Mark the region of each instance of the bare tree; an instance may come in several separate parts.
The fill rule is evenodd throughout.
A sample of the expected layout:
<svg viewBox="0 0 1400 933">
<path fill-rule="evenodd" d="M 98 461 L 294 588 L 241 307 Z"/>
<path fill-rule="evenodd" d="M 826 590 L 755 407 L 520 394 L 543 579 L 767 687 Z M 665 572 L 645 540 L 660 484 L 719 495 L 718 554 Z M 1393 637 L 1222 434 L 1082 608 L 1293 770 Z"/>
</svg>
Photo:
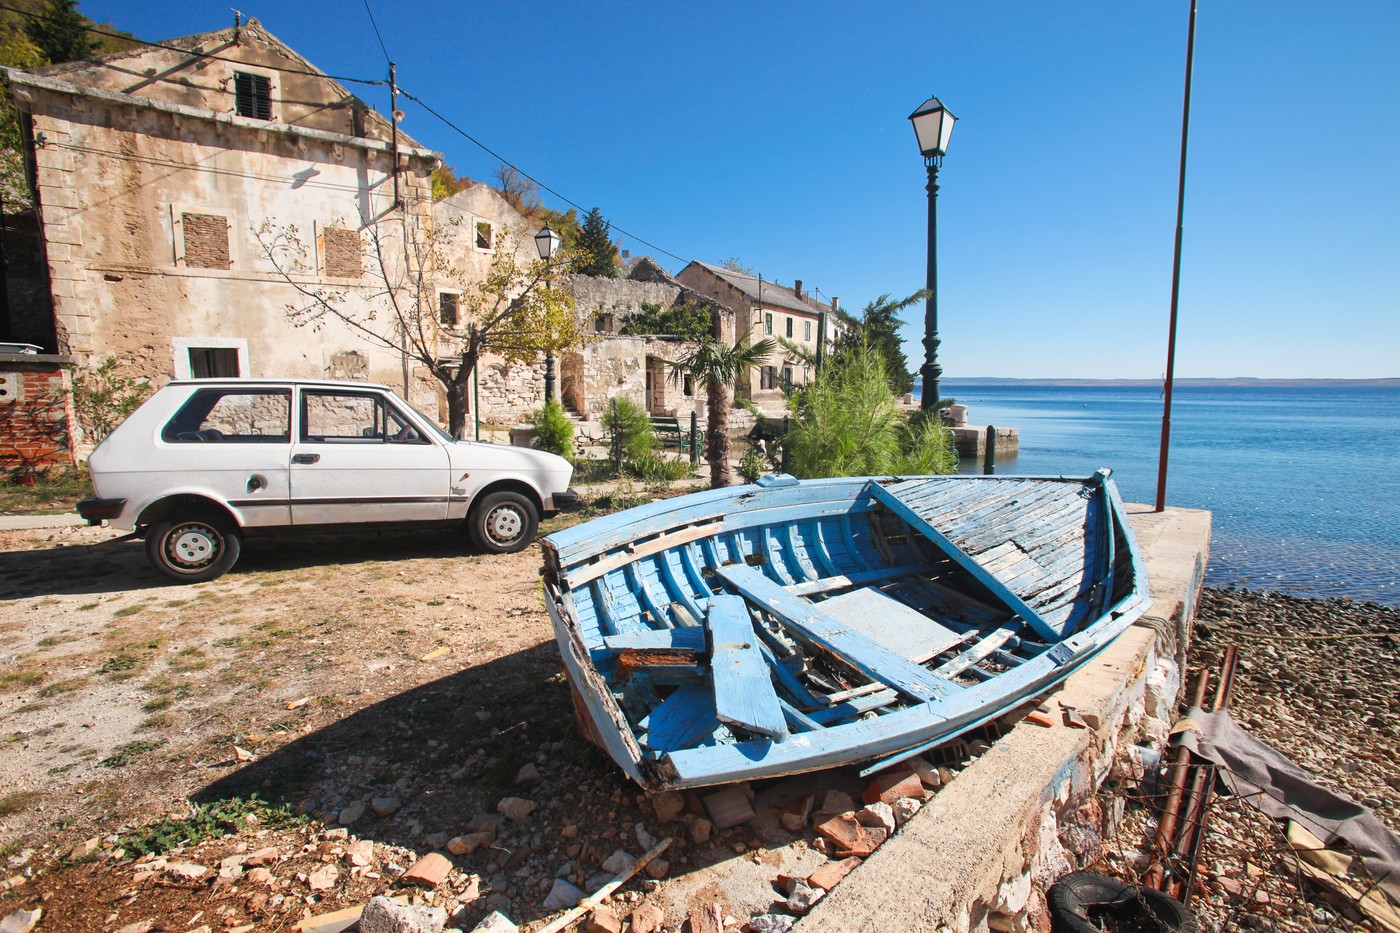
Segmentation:
<svg viewBox="0 0 1400 933">
<path fill-rule="evenodd" d="M 584 320 L 576 313 L 572 295 L 552 283 L 565 258 L 557 251 L 550 261 L 523 259 L 526 230 L 509 230 L 496 237 L 489 268 L 483 276 L 474 276 L 464 260 L 468 253 L 453 222 L 434 225 L 408 208 L 364 226 L 368 248 L 367 288 L 358 290 L 324 284 L 314 277 L 316 257 L 295 225 L 274 225 L 270 220 L 254 231 L 263 253 L 282 280 L 294 290 L 298 299 L 283 308 L 294 325 L 319 329 L 330 321 L 338 321 L 370 345 L 407 355 L 427 369 L 445 388 L 450 434 L 465 437 L 470 378 L 484 353 L 495 353 L 515 362 L 532 363 L 542 354 L 555 354 L 589 339 Z"/>
</svg>

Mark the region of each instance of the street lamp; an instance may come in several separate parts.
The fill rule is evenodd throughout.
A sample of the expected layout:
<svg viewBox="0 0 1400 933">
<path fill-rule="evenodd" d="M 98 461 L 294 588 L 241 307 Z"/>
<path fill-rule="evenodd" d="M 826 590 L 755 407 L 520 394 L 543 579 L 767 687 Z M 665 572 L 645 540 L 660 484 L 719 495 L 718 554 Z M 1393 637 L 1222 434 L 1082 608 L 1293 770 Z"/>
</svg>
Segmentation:
<svg viewBox="0 0 1400 933">
<path fill-rule="evenodd" d="M 921 372 L 923 379 L 921 406 L 926 412 L 935 409 L 940 398 L 940 381 L 942 370 L 937 361 L 937 351 L 940 342 L 937 331 L 936 203 L 938 189 L 937 176 L 956 118 L 936 97 L 931 97 L 909 116 L 927 169 L 928 217 L 925 334 L 923 340 L 925 359 Z"/>
<path fill-rule="evenodd" d="M 547 225 L 533 237 L 541 260 L 548 264 L 561 242 L 560 236 Z M 552 353 L 547 353 L 545 359 L 545 379 L 544 394 L 546 403 L 554 399 L 555 373 L 555 359 Z"/>
</svg>

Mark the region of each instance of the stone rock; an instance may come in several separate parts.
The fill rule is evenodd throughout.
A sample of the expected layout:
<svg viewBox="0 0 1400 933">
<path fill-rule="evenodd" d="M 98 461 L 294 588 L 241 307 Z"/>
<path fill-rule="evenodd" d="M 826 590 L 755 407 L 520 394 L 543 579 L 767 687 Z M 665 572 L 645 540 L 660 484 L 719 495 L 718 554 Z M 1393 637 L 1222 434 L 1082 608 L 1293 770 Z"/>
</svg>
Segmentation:
<svg viewBox="0 0 1400 933">
<path fill-rule="evenodd" d="M 280 851 L 274 847 L 266 847 L 254 851 L 243 857 L 242 864 L 246 867 L 253 867 L 274 864 L 280 859 Z"/>
<path fill-rule="evenodd" d="M 634 861 L 636 857 L 622 849 L 618 849 L 600 864 L 602 869 L 614 875 L 620 874 L 628 869 Z"/>
<path fill-rule="evenodd" d="M 743 928 L 750 933 L 788 933 L 796 922 L 796 917 L 780 914 L 762 914 L 750 918 Z"/>
<path fill-rule="evenodd" d="M 88 857 L 98 850 L 100 843 L 100 839 L 93 837 L 77 845 L 68 853 L 68 860 L 74 861 Z"/>
<path fill-rule="evenodd" d="M 374 848 L 372 840 L 358 840 L 347 847 L 345 857 L 352 865 L 359 867 L 366 867 L 373 863 Z"/>
<path fill-rule="evenodd" d="M 337 821 L 340 825 L 345 826 L 351 825 L 363 816 L 366 808 L 363 803 L 353 803 L 341 809 L 338 815 Z"/>
<path fill-rule="evenodd" d="M 578 905 L 584 896 L 584 892 L 566 880 L 555 878 L 552 886 L 542 905 L 546 911 L 553 911 L 571 908 Z"/>
<path fill-rule="evenodd" d="M 399 905 L 386 897 L 377 896 L 370 899 L 361 915 L 358 927 L 359 933 L 442 933 L 447 921 L 447 913 L 442 907 L 430 906 Z"/>
<path fill-rule="evenodd" d="M 17 910 L 0 919 L 0 933 L 30 933 L 37 925 L 43 914 L 42 907 L 34 910 Z"/>
<path fill-rule="evenodd" d="M 717 792 L 704 796 L 702 801 L 717 830 L 725 830 L 745 823 L 754 818 L 755 813 L 744 787 L 731 785 Z"/>
<path fill-rule="evenodd" d="M 808 885 L 799 883 L 795 885 L 786 902 L 786 907 L 791 913 L 802 916 L 809 912 L 812 908 L 826 893 L 825 889 L 808 887 Z"/>
<path fill-rule="evenodd" d="M 890 804 L 881 801 L 866 806 L 856 813 L 857 821 L 865 826 L 883 828 L 887 834 L 892 834 L 896 827 L 893 809 Z"/>
<path fill-rule="evenodd" d="M 658 857 L 652 859 L 645 867 L 645 872 L 650 878 L 659 880 L 668 876 L 670 867 L 669 860 Z"/>
<path fill-rule="evenodd" d="M 591 910 L 582 928 L 588 933 L 622 933 L 622 921 L 612 909 L 605 905 L 601 905 Z"/>
<path fill-rule="evenodd" d="M 116 933 L 150 933 L 155 927 L 156 921 L 152 919 L 148 919 L 127 924 L 117 929 Z M 0 924 L 0 930 L 4 933 L 9 933 L 11 932 Z M 31 927 L 25 929 L 32 929 Z"/>
<path fill-rule="evenodd" d="M 244 878 L 248 883 L 257 884 L 269 884 L 273 879 L 272 873 L 266 868 L 259 867 L 249 870 Z"/>
<path fill-rule="evenodd" d="M 516 784 L 529 784 L 536 783 L 542 780 L 542 776 L 538 769 L 534 763 L 526 763 L 518 772 L 515 778 Z"/>
<path fill-rule="evenodd" d="M 685 804 L 683 795 L 676 791 L 664 791 L 651 797 L 652 807 L 658 819 L 664 822 L 668 822 L 679 817 L 684 810 Z"/>
<path fill-rule="evenodd" d="M 822 798 L 821 811 L 829 813 L 843 813 L 855 810 L 855 802 L 848 794 L 835 790 L 829 790 Z"/>
<path fill-rule="evenodd" d="M 308 887 L 313 891 L 325 891 L 333 888 L 339 876 L 339 869 L 333 864 L 327 864 L 309 873 L 307 880 Z"/>
<path fill-rule="evenodd" d="M 714 831 L 714 825 L 710 820 L 703 818 L 697 818 L 690 826 L 688 830 L 688 834 L 692 842 L 699 844 L 703 844 L 709 841 Z"/>
<path fill-rule="evenodd" d="M 649 851 L 656 845 L 658 841 L 642 824 L 638 823 L 635 828 L 637 840 L 643 851 Z"/>
<path fill-rule="evenodd" d="M 208 873 L 209 869 L 202 865 L 191 863 L 180 863 L 168 866 L 165 870 L 167 875 L 172 879 L 178 881 L 196 881 Z"/>
<path fill-rule="evenodd" d="M 499 911 L 492 911 L 478 924 L 472 929 L 471 933 L 518 933 L 518 927 L 504 914 Z"/>
<path fill-rule="evenodd" d="M 376 797 L 371 799 L 370 808 L 377 816 L 382 817 L 389 816 L 401 808 L 401 801 L 395 797 Z"/>
<path fill-rule="evenodd" d="M 710 904 L 694 908 L 690 912 L 688 920 L 691 933 L 724 933 L 723 909 L 717 904 Z"/>
<path fill-rule="evenodd" d="M 640 905 L 633 911 L 630 918 L 631 926 L 631 933 L 661 933 L 664 925 L 665 917 L 664 912 L 654 904 L 648 902 Z"/>
<path fill-rule="evenodd" d="M 523 823 L 527 821 L 530 815 L 539 806 L 534 802 L 524 798 L 512 797 L 505 797 L 498 803 L 497 810 L 508 819 L 517 823 Z"/>
<path fill-rule="evenodd" d="M 449 838 L 448 834 L 443 832 L 439 832 L 423 836 L 421 841 L 424 847 L 434 850 L 439 850 L 445 848 Z"/>
<path fill-rule="evenodd" d="M 911 819 L 923 806 L 923 801 L 912 798 L 899 798 L 892 807 L 896 826 L 901 827 Z"/>
<path fill-rule="evenodd" d="M 447 858 L 438 853 L 431 853 L 417 860 L 399 879 L 404 884 L 414 884 L 430 888 L 435 887 L 453 871 L 453 865 Z"/>
</svg>

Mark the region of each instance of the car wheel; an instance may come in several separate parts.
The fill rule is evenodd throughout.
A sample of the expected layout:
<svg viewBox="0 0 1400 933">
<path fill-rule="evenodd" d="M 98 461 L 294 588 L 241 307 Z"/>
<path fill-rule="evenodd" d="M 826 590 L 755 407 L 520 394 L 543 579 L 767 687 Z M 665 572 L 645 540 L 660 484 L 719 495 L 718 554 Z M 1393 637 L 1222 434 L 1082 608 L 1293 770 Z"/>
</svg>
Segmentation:
<svg viewBox="0 0 1400 933">
<path fill-rule="evenodd" d="M 522 550 L 532 542 L 538 527 L 538 512 L 532 501 L 523 495 L 512 492 L 495 492 L 484 497 L 473 507 L 468 520 L 470 536 L 478 548 L 491 553 L 510 553 Z"/>
<path fill-rule="evenodd" d="M 236 527 L 225 519 L 201 516 L 161 520 L 153 524 L 146 536 L 146 555 L 152 566 L 165 575 L 181 583 L 195 583 L 215 579 L 229 570 L 237 560 L 241 551 L 241 537 Z"/>
</svg>

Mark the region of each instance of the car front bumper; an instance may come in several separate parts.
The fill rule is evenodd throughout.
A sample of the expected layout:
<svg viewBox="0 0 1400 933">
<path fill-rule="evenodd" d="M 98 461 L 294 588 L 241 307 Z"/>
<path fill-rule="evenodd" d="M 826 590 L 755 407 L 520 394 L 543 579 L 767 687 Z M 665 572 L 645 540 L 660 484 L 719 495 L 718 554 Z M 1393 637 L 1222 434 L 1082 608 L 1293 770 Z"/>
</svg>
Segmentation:
<svg viewBox="0 0 1400 933">
<path fill-rule="evenodd" d="M 575 506 L 581 499 L 580 494 L 572 488 L 551 494 L 545 505 L 546 512 L 552 513 Z"/>
</svg>

